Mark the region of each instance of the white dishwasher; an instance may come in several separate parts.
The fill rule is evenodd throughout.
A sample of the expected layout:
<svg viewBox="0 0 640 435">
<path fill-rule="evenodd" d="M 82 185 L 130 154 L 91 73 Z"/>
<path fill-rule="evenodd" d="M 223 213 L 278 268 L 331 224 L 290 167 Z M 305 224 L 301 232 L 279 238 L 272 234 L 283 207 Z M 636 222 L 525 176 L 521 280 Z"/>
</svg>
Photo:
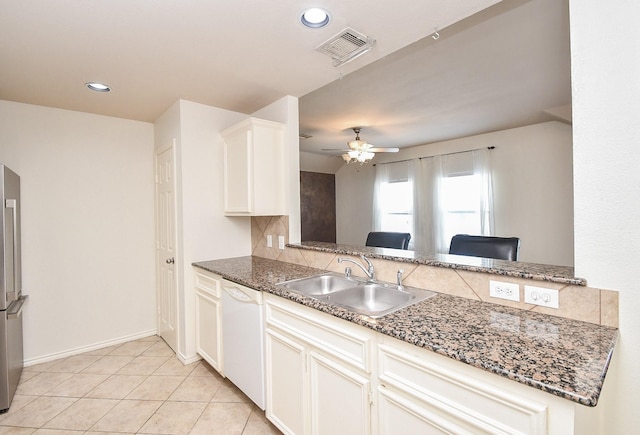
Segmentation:
<svg viewBox="0 0 640 435">
<path fill-rule="evenodd" d="M 230 380 L 264 411 L 265 408 L 264 375 L 264 351 L 262 297 L 263 293 L 223 279 L 222 288 L 222 318 L 224 375 Z"/>
</svg>

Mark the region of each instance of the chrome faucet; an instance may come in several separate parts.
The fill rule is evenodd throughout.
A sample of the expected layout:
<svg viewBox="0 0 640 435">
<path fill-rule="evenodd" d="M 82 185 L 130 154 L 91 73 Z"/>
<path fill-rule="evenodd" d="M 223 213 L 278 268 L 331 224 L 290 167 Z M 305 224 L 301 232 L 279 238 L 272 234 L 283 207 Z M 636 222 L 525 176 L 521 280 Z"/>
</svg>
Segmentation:
<svg viewBox="0 0 640 435">
<path fill-rule="evenodd" d="M 396 275 L 397 282 L 397 286 L 398 290 L 404 290 L 404 286 L 402 283 L 402 278 L 404 271 L 403 269 L 399 269 L 397 272 L 397 277 Z"/>
<path fill-rule="evenodd" d="M 366 268 L 360 263 L 354 260 L 347 258 L 338 258 L 338 263 L 347 262 L 353 263 L 359 267 L 366 275 L 368 279 L 367 282 L 376 282 L 374 274 L 374 267 L 371 261 L 365 256 L 361 255 L 362 260 L 368 264 Z"/>
</svg>

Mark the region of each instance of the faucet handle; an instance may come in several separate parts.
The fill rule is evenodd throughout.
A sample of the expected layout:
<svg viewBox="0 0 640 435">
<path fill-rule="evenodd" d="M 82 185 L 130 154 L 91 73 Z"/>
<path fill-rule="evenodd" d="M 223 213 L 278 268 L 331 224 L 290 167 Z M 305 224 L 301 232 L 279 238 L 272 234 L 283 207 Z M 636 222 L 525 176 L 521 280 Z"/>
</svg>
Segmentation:
<svg viewBox="0 0 640 435">
<path fill-rule="evenodd" d="M 345 277 L 347 278 L 351 277 L 352 273 L 352 271 L 350 267 L 345 267 Z"/>
<path fill-rule="evenodd" d="M 360 257 L 363 261 L 367 263 L 368 267 L 373 267 L 372 262 L 364 255 L 360 255 Z"/>
<path fill-rule="evenodd" d="M 402 278 L 404 271 L 403 269 L 399 269 L 397 272 L 397 285 L 398 289 L 402 290 L 404 287 L 402 283 Z"/>
</svg>

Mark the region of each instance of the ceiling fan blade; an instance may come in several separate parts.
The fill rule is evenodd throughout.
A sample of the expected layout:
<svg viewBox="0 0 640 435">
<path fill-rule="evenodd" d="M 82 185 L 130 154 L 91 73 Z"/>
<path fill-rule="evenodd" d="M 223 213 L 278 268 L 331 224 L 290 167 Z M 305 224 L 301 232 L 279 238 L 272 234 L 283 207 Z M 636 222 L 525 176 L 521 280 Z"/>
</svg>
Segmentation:
<svg viewBox="0 0 640 435">
<path fill-rule="evenodd" d="M 376 153 L 393 152 L 395 152 L 394 153 L 399 151 L 399 148 L 395 147 L 383 148 L 374 148 L 376 147 L 368 149 L 368 151 Z"/>
</svg>

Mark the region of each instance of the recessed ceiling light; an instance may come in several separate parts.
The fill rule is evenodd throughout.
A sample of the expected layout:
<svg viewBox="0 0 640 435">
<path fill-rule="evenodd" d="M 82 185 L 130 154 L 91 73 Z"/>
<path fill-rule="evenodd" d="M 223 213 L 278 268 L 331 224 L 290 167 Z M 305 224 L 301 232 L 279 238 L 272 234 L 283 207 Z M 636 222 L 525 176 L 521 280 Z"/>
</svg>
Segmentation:
<svg viewBox="0 0 640 435">
<path fill-rule="evenodd" d="M 300 20 L 305 27 L 316 28 L 320 28 L 325 26 L 329 23 L 330 19 L 329 13 L 323 9 L 314 7 L 306 10 L 301 14 Z"/>
<path fill-rule="evenodd" d="M 111 89 L 108 85 L 96 82 L 89 82 L 85 83 L 85 85 L 88 89 L 99 92 L 109 92 L 112 90 Z"/>
</svg>

